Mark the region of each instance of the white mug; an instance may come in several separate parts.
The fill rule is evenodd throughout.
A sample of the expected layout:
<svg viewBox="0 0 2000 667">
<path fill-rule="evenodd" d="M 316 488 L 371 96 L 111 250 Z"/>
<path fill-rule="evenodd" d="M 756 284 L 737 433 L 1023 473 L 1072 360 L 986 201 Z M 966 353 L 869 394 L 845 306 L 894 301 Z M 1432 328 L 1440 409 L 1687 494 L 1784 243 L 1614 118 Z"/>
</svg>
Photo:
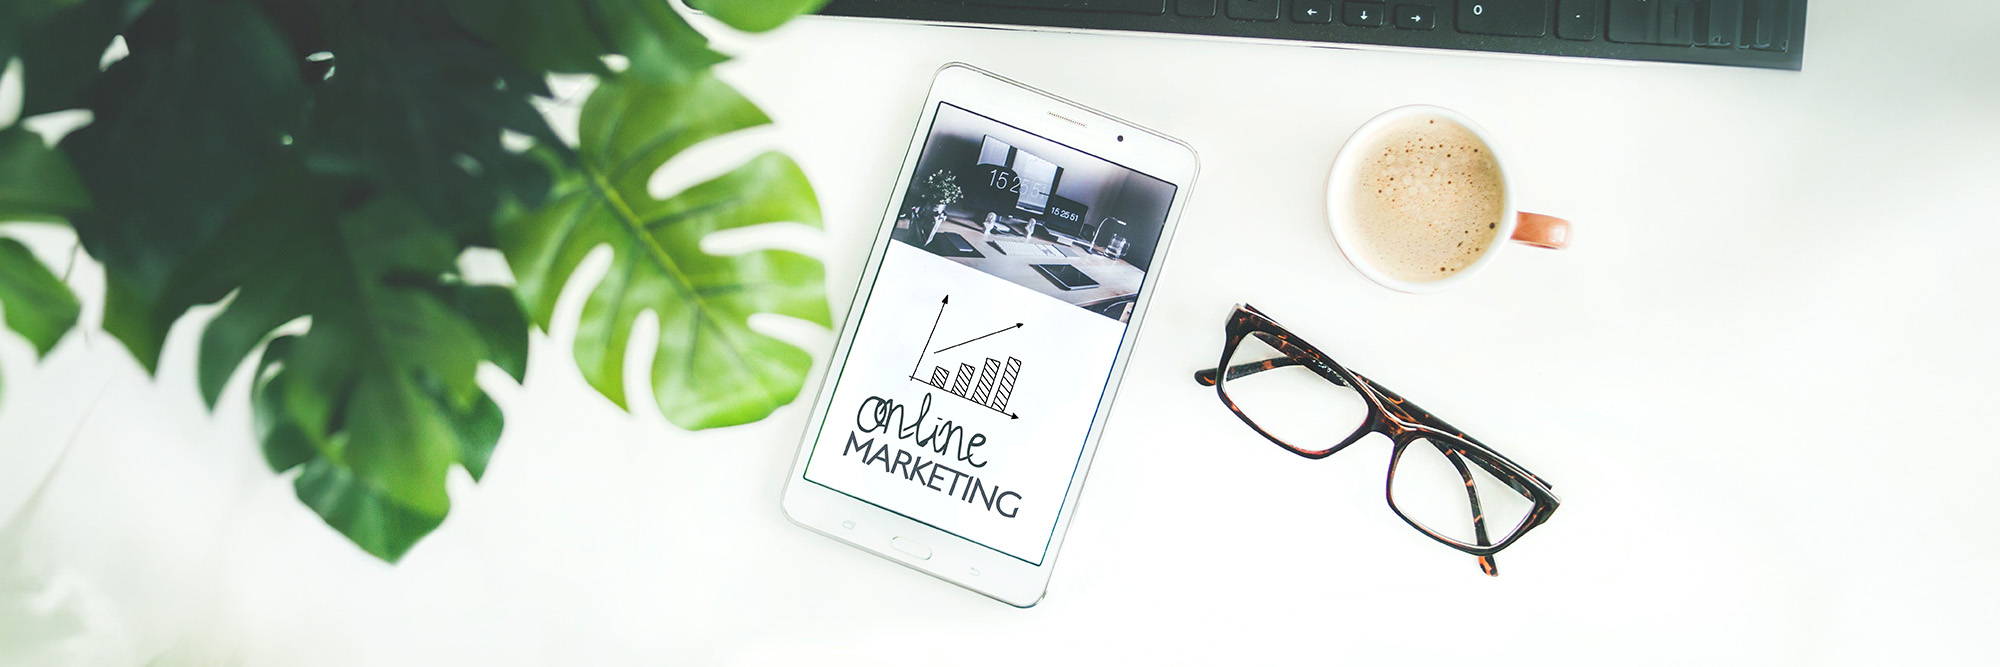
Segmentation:
<svg viewBox="0 0 2000 667">
<path fill-rule="evenodd" d="M 1328 180 L 1327 195 L 1328 222 L 1338 247 L 1351 264 L 1366 277 L 1379 284 L 1398 291 L 1421 294 L 1439 292 L 1464 282 L 1494 260 L 1505 243 L 1489 243 L 1478 258 L 1463 268 L 1437 280 L 1417 281 L 1395 277 L 1379 267 L 1343 229 L 1342 218 L 1352 211 L 1353 185 L 1359 177 L 1356 172 L 1363 160 L 1361 152 L 1373 144 L 1382 132 L 1396 121 L 1411 116 L 1434 116 L 1460 125 L 1485 144 L 1500 169 L 1502 202 L 1495 239 L 1507 239 L 1532 246 L 1555 249 L 1567 247 L 1572 236 L 1570 223 L 1565 219 L 1518 211 L 1512 189 L 1513 176 L 1507 170 L 1502 153 L 1490 135 L 1466 117 L 1448 109 L 1429 105 L 1409 105 L 1388 110 L 1366 122 L 1351 135 L 1336 157 Z"/>
</svg>

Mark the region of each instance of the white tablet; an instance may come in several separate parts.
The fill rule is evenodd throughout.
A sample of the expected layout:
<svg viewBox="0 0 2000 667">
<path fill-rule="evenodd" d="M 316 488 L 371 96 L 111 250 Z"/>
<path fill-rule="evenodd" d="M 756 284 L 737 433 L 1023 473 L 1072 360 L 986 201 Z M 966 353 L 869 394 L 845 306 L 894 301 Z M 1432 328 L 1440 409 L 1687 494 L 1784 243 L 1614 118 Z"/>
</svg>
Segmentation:
<svg viewBox="0 0 2000 667">
<path fill-rule="evenodd" d="M 955 64 L 941 68 L 929 93 L 835 348 L 783 495 L 784 512 L 802 526 L 1015 606 L 1031 606 L 1041 599 L 1176 225 L 1197 173 L 1197 157 L 1186 143 L 968 66 Z"/>
</svg>

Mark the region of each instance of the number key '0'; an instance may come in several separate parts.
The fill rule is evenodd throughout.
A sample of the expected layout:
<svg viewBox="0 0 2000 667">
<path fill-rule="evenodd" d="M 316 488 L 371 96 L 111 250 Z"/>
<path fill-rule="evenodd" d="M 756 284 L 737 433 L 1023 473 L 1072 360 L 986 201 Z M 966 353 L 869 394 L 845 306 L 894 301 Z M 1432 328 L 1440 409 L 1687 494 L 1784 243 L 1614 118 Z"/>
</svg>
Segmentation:
<svg viewBox="0 0 2000 667">
<path fill-rule="evenodd" d="M 1456 25 L 1459 31 L 1467 33 L 1525 37 L 1542 37 L 1547 34 L 1548 0 L 1482 0 L 1475 2 L 1459 2 L 1456 17 Z"/>
</svg>

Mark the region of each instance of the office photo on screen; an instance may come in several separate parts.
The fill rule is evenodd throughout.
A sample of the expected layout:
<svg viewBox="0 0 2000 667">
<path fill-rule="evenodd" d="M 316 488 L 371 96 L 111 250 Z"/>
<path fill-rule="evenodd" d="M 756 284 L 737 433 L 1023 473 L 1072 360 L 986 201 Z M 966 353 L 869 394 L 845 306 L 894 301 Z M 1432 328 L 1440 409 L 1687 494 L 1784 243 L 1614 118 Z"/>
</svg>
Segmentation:
<svg viewBox="0 0 2000 667">
<path fill-rule="evenodd" d="M 1173 184 L 946 103 L 941 103 L 900 206 L 891 238 L 1042 294 L 1121 322 L 1129 320 L 1175 193 Z"/>
</svg>

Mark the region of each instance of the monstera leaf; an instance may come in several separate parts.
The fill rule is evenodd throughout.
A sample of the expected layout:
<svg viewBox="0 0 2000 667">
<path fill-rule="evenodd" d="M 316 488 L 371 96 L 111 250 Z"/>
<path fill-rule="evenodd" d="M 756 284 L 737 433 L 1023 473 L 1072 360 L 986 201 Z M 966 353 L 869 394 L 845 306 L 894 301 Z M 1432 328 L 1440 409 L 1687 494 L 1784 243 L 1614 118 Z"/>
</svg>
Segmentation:
<svg viewBox="0 0 2000 667">
<path fill-rule="evenodd" d="M 38 135 L 16 124 L 0 131 L 0 222 L 36 220 L 43 221 L 56 221 L 89 205 L 88 198 L 74 170 L 62 154 L 49 148 Z"/>
<path fill-rule="evenodd" d="M 188 307 L 224 297 L 240 276 L 216 276 L 217 259 L 257 251 L 229 237 L 224 228 L 236 212 L 271 187 L 271 177 L 297 160 L 295 147 L 284 145 L 283 138 L 296 132 L 307 105 L 307 91 L 282 35 L 258 9 L 243 1 L 160 0 L 125 31 L 130 55 L 109 67 L 85 96 L 95 121 L 64 138 L 60 146 L 92 194 L 92 209 L 69 219 L 85 249 L 106 268 L 105 326 L 150 370 L 157 365 L 167 331 Z"/>
<path fill-rule="evenodd" d="M 450 12 L 470 30 L 502 48 L 520 62 L 549 72 L 603 74 L 612 73 L 601 58 L 605 54 L 626 55 L 627 76 L 665 83 L 685 83 L 726 58 L 708 47 L 707 41 L 669 3 L 662 0 L 567 0 L 559 3 L 542 0 L 449 0 Z M 738 4 L 763 4 L 768 0 L 737 0 Z"/>
<path fill-rule="evenodd" d="M 692 0 L 690 6 L 705 12 L 738 29 L 755 32 L 768 31 L 782 24 L 796 15 L 812 11 L 825 4 L 826 0 L 761 0 L 750 2 L 723 0 Z"/>
<path fill-rule="evenodd" d="M 40 354 L 46 355 L 61 336 L 73 326 L 79 314 L 79 304 L 75 296 L 23 245 L 12 239 L 0 238 L 0 311 L 9 327 L 29 340 Z"/>
<path fill-rule="evenodd" d="M 87 198 L 66 160 L 45 145 L 41 138 L 17 125 L 0 131 L 0 222 L 24 220 L 60 220 L 64 215 L 87 205 Z M 12 239 L 0 238 L 0 319 L 34 345 L 38 353 L 44 356 L 75 323 L 81 307 L 76 297 L 25 246 Z"/>
<path fill-rule="evenodd" d="M 46 355 L 59 338 L 75 324 L 79 310 L 79 304 L 75 296 L 21 244 L 11 239 L 0 238 L 0 316 L 4 316 L 7 326 L 27 338 L 39 354 Z"/>
<path fill-rule="evenodd" d="M 21 59 L 26 86 L 23 104 L 23 117 L 76 107 L 81 95 L 100 75 L 99 60 L 112 41 L 151 0 L 7 0 L 0 3 L 0 68 L 16 55 Z"/>
<path fill-rule="evenodd" d="M 660 331 L 650 379 L 660 409 L 674 424 L 693 429 L 735 425 L 760 419 L 797 396 L 811 361 L 805 351 L 749 328 L 752 313 L 773 313 L 829 325 L 821 263 L 802 254 L 766 249 L 725 257 L 703 253 L 699 242 L 711 232 L 776 222 L 819 224 L 818 206 L 804 174 L 783 155 L 764 154 L 723 175 L 662 200 L 649 193 L 648 179 L 670 159 L 703 140 L 770 122 L 752 103 L 708 73 L 681 84 L 662 84 L 621 77 L 608 78 L 592 93 L 582 112 L 577 169 L 559 181 L 547 207 L 502 223 L 496 232 L 533 321 L 545 328 L 550 326 L 558 296 L 585 255 L 600 246 L 610 246 L 613 266 L 588 297 L 579 323 L 574 353 L 586 381 L 619 406 L 626 407 L 624 368 L 634 323 L 645 310 L 657 315 Z"/>
<path fill-rule="evenodd" d="M 261 281 L 245 285 L 203 334 L 201 380 L 211 402 L 227 374 L 268 331 L 287 321 L 309 317 L 307 333 L 276 339 L 266 346 L 257 375 L 254 401 L 265 455 L 275 470 L 303 467 L 295 485 L 301 500 L 366 551 L 393 562 L 440 523 L 450 507 L 444 483 L 450 465 L 462 465 L 476 479 L 481 476 L 502 427 L 501 413 L 474 381 L 478 364 L 490 361 L 520 379 L 525 371 L 527 322 L 504 287 L 466 285 L 452 276 L 457 248 L 447 234 L 421 216 L 421 207 L 383 198 L 338 220 L 327 233 L 315 236 L 316 225 L 301 226 L 298 239 L 264 246 L 277 250 L 258 271 Z"/>
</svg>

